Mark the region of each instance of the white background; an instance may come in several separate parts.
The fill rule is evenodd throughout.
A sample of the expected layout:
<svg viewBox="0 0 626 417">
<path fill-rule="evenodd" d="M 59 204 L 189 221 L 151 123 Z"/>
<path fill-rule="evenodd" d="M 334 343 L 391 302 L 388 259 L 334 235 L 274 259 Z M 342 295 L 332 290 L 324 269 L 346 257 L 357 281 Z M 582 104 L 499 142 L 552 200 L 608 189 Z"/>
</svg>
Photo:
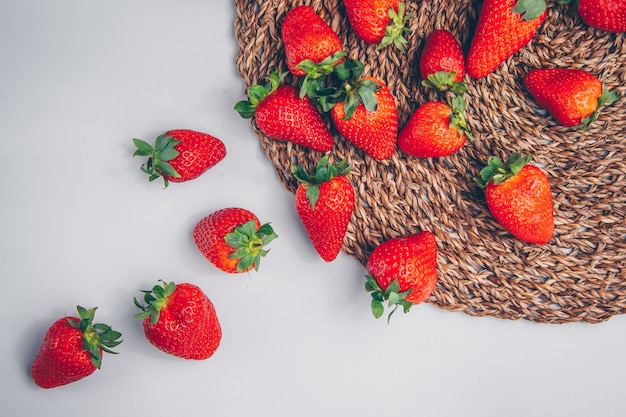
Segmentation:
<svg viewBox="0 0 626 417">
<path fill-rule="evenodd" d="M 372 416 L 396 414 L 428 416 L 624 416 L 626 317 L 618 316 L 602 324 L 544 325 L 451 313 L 428 304 L 415 306 L 407 316 L 397 312 L 390 325 L 371 316 L 361 265 L 343 253 L 334 262 L 326 264 L 314 252 L 295 213 L 292 195 L 283 188 L 247 122 L 231 108 L 245 93 L 235 66 L 234 5 L 227 1 L 106 0 L 21 0 L 0 2 L 0 126 L 2 131 L 0 264 L 3 287 L 0 312 L 3 340 L 0 346 L 0 415 L 5 416 L 47 416 L 174 415 L 207 416 Z M 196 283 L 214 303 L 223 328 L 223 342 L 213 357 L 203 362 L 187 361 L 161 353 L 146 342 L 131 299 L 160 279 Z M 74 314 L 76 304 L 98 308 L 95 318 L 124 333 L 119 355 L 105 355 L 102 369 L 75 384 L 43 391 L 33 384 L 28 371 L 49 324 L 65 314 Z M 194 225 L 203 215 L 228 206 L 242 206 L 256 213 L 262 222 L 270 221 L 279 235 L 257 274 L 230 275 L 220 272 L 201 256 L 190 237 Z M 196 180 L 163 188 L 139 172 L 140 160 L 132 157 L 134 136 L 151 141 L 159 134 L 175 127 L 209 132 L 226 142 L 228 157 Z"/>
</svg>

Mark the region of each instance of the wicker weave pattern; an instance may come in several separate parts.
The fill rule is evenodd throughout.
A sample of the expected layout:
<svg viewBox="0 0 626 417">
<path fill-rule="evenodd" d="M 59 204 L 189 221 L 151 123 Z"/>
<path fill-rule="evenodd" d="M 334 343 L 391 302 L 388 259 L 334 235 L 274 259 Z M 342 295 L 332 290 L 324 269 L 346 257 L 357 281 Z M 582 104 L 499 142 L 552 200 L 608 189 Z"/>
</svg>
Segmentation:
<svg viewBox="0 0 626 417">
<path fill-rule="evenodd" d="M 384 240 L 427 228 L 438 237 L 439 286 L 427 301 L 442 308 L 477 315 L 551 323 L 582 322 L 599 323 L 626 311 L 626 97 L 626 36 L 598 31 L 583 24 L 573 9 L 548 0 L 549 14 L 533 41 L 487 77 L 479 80 L 467 79 L 468 122 L 477 140 L 450 157 L 434 159 L 411 158 L 398 151 L 387 161 L 378 162 L 352 146 L 335 133 L 334 159 L 347 158 L 353 168 L 351 178 L 357 190 L 356 208 L 342 249 L 365 264 L 370 251 Z M 294 5 L 310 4 L 339 34 L 351 56 L 366 63 L 366 73 L 384 79 L 397 99 L 401 127 L 420 104 L 442 97 L 421 87 L 417 63 L 425 37 L 435 29 L 449 29 L 467 50 L 478 14 L 479 1 L 408 1 L 408 11 L 414 14 L 408 48 L 401 52 L 391 47 L 381 51 L 362 42 L 352 33 L 340 0 L 289 1 L 285 0 L 256 1 L 236 0 L 235 34 L 240 47 L 236 62 L 246 88 L 261 81 L 274 70 L 286 71 L 280 31 L 281 20 Z M 505 157 L 518 150 L 533 154 L 535 163 L 542 165 L 552 184 L 555 209 L 555 238 L 546 245 L 529 245 L 510 237 L 490 216 L 482 194 L 472 180 L 491 154 Z M 523 89 L 521 79 L 532 68 L 559 66 L 588 70 L 624 98 L 606 108 L 589 131 L 566 129 L 547 116 Z M 297 184 L 288 169 L 296 163 L 311 167 L 322 155 L 294 145 L 266 138 L 252 122 L 263 149 L 285 187 L 294 193 Z"/>
</svg>

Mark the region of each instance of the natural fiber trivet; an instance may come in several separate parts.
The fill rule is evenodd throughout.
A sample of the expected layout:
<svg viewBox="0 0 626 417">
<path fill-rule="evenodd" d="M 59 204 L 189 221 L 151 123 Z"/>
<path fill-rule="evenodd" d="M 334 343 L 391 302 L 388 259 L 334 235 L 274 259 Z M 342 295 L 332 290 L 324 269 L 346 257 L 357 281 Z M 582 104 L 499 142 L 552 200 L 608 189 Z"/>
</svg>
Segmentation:
<svg viewBox="0 0 626 417">
<path fill-rule="evenodd" d="M 332 152 L 336 161 L 345 157 L 353 167 L 350 175 L 357 192 L 356 208 L 342 248 L 365 265 L 369 253 L 382 241 L 424 229 L 432 231 L 438 238 L 439 285 L 427 301 L 444 309 L 476 315 L 554 323 L 581 321 L 596 323 L 626 311 L 626 86 L 626 36 L 604 32 L 585 26 L 573 8 L 559 5 L 557 1 L 548 1 L 548 16 L 531 43 L 486 77 L 478 80 L 467 78 L 468 123 L 477 140 L 467 144 L 456 154 L 446 158 L 420 159 L 408 157 L 398 150 L 390 159 L 378 162 L 335 134 L 336 145 Z M 296 5 L 309 4 L 335 29 L 352 57 L 366 63 L 365 73 L 384 79 L 397 99 L 401 128 L 418 105 L 438 97 L 421 87 L 417 62 L 425 37 L 435 29 L 449 29 L 467 50 L 478 14 L 479 1 L 408 1 L 407 10 L 415 15 L 410 23 L 409 46 L 401 52 L 393 47 L 380 50 L 359 40 L 350 29 L 341 0 L 311 1 L 270 0 L 266 1 L 236 0 L 235 32 L 240 48 L 236 61 L 246 88 L 262 82 L 274 70 L 287 71 L 279 27 L 286 13 Z M 554 238 L 546 245 L 529 245 L 511 237 L 490 215 L 481 192 L 472 180 L 491 154 L 506 157 L 517 150 L 534 154 L 534 162 L 542 165 L 553 187 L 556 230 Z M 564 128 L 544 113 L 522 87 L 522 77 L 532 68 L 557 66 L 583 69 L 596 75 L 608 88 L 620 94 L 622 99 L 605 109 L 589 131 Z M 302 164 L 309 168 L 322 156 L 316 152 L 265 137 L 252 122 L 264 152 L 273 163 L 284 186 L 294 193 L 297 184 L 289 169 L 293 164 Z"/>
</svg>

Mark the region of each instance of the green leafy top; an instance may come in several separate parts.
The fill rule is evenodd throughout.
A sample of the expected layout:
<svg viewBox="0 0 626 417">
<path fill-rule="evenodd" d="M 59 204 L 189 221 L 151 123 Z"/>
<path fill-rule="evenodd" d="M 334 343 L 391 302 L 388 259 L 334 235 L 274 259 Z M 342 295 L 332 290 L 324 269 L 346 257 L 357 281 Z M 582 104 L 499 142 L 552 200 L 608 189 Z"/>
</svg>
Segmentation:
<svg viewBox="0 0 626 417">
<path fill-rule="evenodd" d="M 257 272 L 258 271 L 261 258 L 267 255 L 270 249 L 264 249 L 264 246 L 273 240 L 278 237 L 269 223 L 265 223 L 257 230 L 255 221 L 251 220 L 239 226 L 232 232 L 225 236 L 225 242 L 235 250 L 228 257 L 238 260 L 237 267 L 237 272 L 243 272 L 248 270 L 252 265 Z"/>
<path fill-rule="evenodd" d="M 529 21 L 535 19 L 541 16 L 547 8 L 545 0 L 518 0 L 513 8 L 514 13 L 522 15 L 522 20 Z"/>
<path fill-rule="evenodd" d="M 277 71 L 273 71 L 267 78 L 267 83 L 264 85 L 253 85 L 248 90 L 248 100 L 241 100 L 235 104 L 234 108 L 242 117 L 247 119 L 252 118 L 259 103 L 268 95 L 276 90 L 287 74 L 288 73 L 280 73 Z"/>
<path fill-rule="evenodd" d="M 347 175 L 350 171 L 351 168 L 345 159 L 336 164 L 329 163 L 329 154 L 325 154 L 318 162 L 317 166 L 308 173 L 302 166 L 292 167 L 292 173 L 300 183 L 307 184 L 309 185 L 306 191 L 306 195 L 313 209 L 314 209 L 319 196 L 319 185 L 330 180 L 335 177 Z"/>
<path fill-rule="evenodd" d="M 141 170 L 149 176 L 149 181 L 153 181 L 161 176 L 164 181 L 164 188 L 167 188 L 169 182 L 166 176 L 174 178 L 180 178 L 180 175 L 169 162 L 181 154 L 174 147 L 181 142 L 165 132 L 156 138 L 154 147 L 148 143 L 140 139 L 134 138 L 133 141 L 136 147 L 133 157 L 138 156 L 148 156 L 147 162 L 141 165 Z"/>
<path fill-rule="evenodd" d="M 448 105 L 451 107 L 452 111 L 450 119 L 450 128 L 457 128 L 459 132 L 459 137 L 462 132 L 472 141 L 474 140 L 474 136 L 467 126 L 467 122 L 465 118 L 465 112 L 466 102 L 462 96 L 454 96 L 448 100 Z"/>
<path fill-rule="evenodd" d="M 474 178 L 474 180 L 483 190 L 491 181 L 495 185 L 497 185 L 516 175 L 523 167 L 531 161 L 533 155 L 524 155 L 521 153 L 514 153 L 504 162 L 498 157 L 493 156 L 488 158 L 488 164 L 480 171 L 479 176 Z"/>
<path fill-rule="evenodd" d="M 404 48 L 408 42 L 404 35 L 412 31 L 406 25 L 409 20 L 414 17 L 412 13 L 405 13 L 406 3 L 401 1 L 398 5 L 398 11 L 396 12 L 393 8 L 389 8 L 388 13 L 391 20 L 386 29 L 385 34 L 378 46 L 378 49 L 382 49 L 392 44 L 393 44 L 400 50 L 404 49 Z"/>
<path fill-rule="evenodd" d="M 341 50 L 329 56 L 320 62 L 316 63 L 309 59 L 305 59 L 295 67 L 302 70 L 307 74 L 299 79 L 300 86 L 299 93 L 300 98 L 307 96 L 311 98 L 315 98 L 320 90 L 326 89 L 327 76 L 333 73 L 335 68 L 343 59 L 348 52 L 345 50 Z"/>
<path fill-rule="evenodd" d="M 428 75 L 426 79 L 422 80 L 421 84 L 426 87 L 441 91 L 450 91 L 455 94 L 459 95 L 468 91 L 467 86 L 464 82 L 459 82 L 455 81 L 456 75 L 455 71 L 438 71 Z"/>
<path fill-rule="evenodd" d="M 150 318 L 150 324 L 154 325 L 157 323 L 160 317 L 160 311 L 167 303 L 167 298 L 174 293 L 176 286 L 175 282 L 166 283 L 162 280 L 159 280 L 163 285 L 156 285 L 150 290 L 143 290 L 145 306 L 141 304 L 135 297 L 134 299 L 134 303 L 142 312 L 135 315 L 136 318 Z"/>
<path fill-rule="evenodd" d="M 389 314 L 387 319 L 388 323 L 393 313 L 397 310 L 398 306 L 402 306 L 404 313 L 408 313 L 413 304 L 405 298 L 410 295 L 413 289 L 409 289 L 401 293 L 398 279 L 393 280 L 384 291 L 376 280 L 371 274 L 367 274 L 365 286 L 366 291 L 371 293 L 372 300 L 371 305 L 372 313 L 376 319 L 380 318 L 384 312 L 384 302 L 387 301 L 388 307 L 393 307 L 393 310 Z"/>
<path fill-rule="evenodd" d="M 88 310 L 79 305 L 77 309 L 79 316 L 79 322 L 69 318 L 66 320 L 70 326 L 80 330 L 82 334 L 83 344 L 83 349 L 89 353 L 93 364 L 97 369 L 101 367 L 102 356 L 101 351 L 113 354 L 118 354 L 110 349 L 120 344 L 123 340 L 119 340 L 121 333 L 113 330 L 109 325 L 98 323 L 93 323 L 97 307 Z"/>
<path fill-rule="evenodd" d="M 345 121 L 351 118 L 359 104 L 362 104 L 368 112 L 376 111 L 378 104 L 376 93 L 380 88 L 379 84 L 373 80 L 362 77 L 364 70 L 364 64 L 356 59 L 347 59 L 346 61 L 336 66 L 333 72 L 338 81 L 338 86 L 328 87 L 324 89 L 318 90 L 314 98 L 320 105 L 323 111 L 328 112 L 338 103 L 344 103 Z"/>
</svg>

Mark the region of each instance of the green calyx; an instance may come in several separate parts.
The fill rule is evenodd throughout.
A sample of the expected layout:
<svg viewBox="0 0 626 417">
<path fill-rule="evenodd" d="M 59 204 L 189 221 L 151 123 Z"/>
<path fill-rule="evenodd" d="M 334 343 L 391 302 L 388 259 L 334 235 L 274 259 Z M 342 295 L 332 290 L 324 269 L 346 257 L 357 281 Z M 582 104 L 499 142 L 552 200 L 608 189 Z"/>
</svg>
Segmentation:
<svg viewBox="0 0 626 417">
<path fill-rule="evenodd" d="M 141 290 L 144 295 L 144 301 L 147 305 L 143 305 L 134 297 L 134 303 L 142 312 L 137 314 L 133 317 L 140 318 L 150 318 L 150 324 L 154 325 L 158 322 L 161 310 L 167 303 L 167 298 L 175 291 L 176 287 L 175 282 L 166 283 L 162 280 L 159 280 L 163 285 L 156 285 L 150 290 Z"/>
<path fill-rule="evenodd" d="M 392 281 L 385 290 L 382 289 L 376 280 L 371 274 L 366 274 L 365 290 L 370 293 L 372 298 L 371 305 L 372 313 L 376 319 L 380 318 L 384 312 L 384 304 L 386 303 L 389 308 L 393 307 L 387 318 L 388 323 L 392 315 L 400 305 L 403 309 L 404 313 L 408 313 L 413 304 L 405 298 L 410 295 L 413 289 L 409 289 L 401 293 L 398 278 Z"/>
<path fill-rule="evenodd" d="M 493 156 L 488 158 L 488 164 L 480 171 L 479 176 L 474 178 L 474 180 L 483 190 L 491 181 L 495 185 L 501 184 L 508 179 L 514 176 L 527 164 L 531 161 L 533 155 L 524 155 L 521 153 L 514 153 L 504 162 L 498 157 Z"/>
<path fill-rule="evenodd" d="M 541 16 L 547 8 L 545 0 L 518 0 L 513 8 L 513 12 L 521 15 L 523 20 L 528 21 L 535 19 Z"/>
<path fill-rule="evenodd" d="M 452 109 L 450 125 L 451 128 L 457 128 L 459 132 L 459 137 L 462 133 L 473 142 L 474 137 L 467 125 L 467 122 L 465 118 L 465 112 L 466 102 L 462 96 L 455 96 L 449 100 L 448 104 Z"/>
<path fill-rule="evenodd" d="M 134 138 L 133 141 L 136 147 L 133 157 L 138 156 L 148 156 L 147 162 L 141 165 L 141 170 L 148 175 L 149 182 L 151 182 L 162 176 L 164 183 L 164 188 L 167 188 L 169 182 L 166 177 L 180 178 L 180 174 L 175 170 L 169 162 L 175 158 L 180 154 L 174 147 L 181 142 L 163 132 L 156 140 L 154 147 L 148 143 L 140 139 Z"/>
<path fill-rule="evenodd" d="M 620 96 L 618 93 L 611 91 L 603 84 L 602 87 L 602 94 L 598 99 L 598 103 L 595 111 L 589 116 L 582 119 L 580 125 L 575 127 L 585 129 L 589 127 L 591 123 L 597 120 L 601 107 L 605 105 L 611 104 L 619 100 Z"/>
<path fill-rule="evenodd" d="M 237 267 L 237 272 L 243 272 L 249 270 L 252 265 L 257 272 L 258 271 L 261 258 L 267 255 L 270 249 L 264 249 L 265 245 L 278 237 L 269 223 L 264 224 L 257 230 L 255 221 L 251 220 L 239 226 L 232 232 L 225 236 L 226 243 L 234 249 L 229 258 L 238 260 Z"/>
<path fill-rule="evenodd" d="M 314 210 L 319 196 L 319 185 L 330 180 L 335 177 L 340 176 L 344 176 L 349 173 L 351 168 L 347 161 L 343 160 L 336 164 L 329 163 L 329 155 L 325 154 L 318 162 L 317 166 L 308 173 L 302 166 L 292 167 L 292 173 L 299 182 L 304 184 L 308 184 L 306 195 Z"/>
<path fill-rule="evenodd" d="M 234 109 L 244 118 L 248 119 L 253 117 L 259 103 L 268 95 L 276 90 L 287 74 L 288 73 L 280 73 L 277 71 L 273 71 L 267 78 L 267 83 L 264 85 L 253 85 L 248 90 L 248 100 L 241 100 L 235 104 Z"/>
<path fill-rule="evenodd" d="M 455 81 L 456 73 L 452 71 L 439 71 L 428 75 L 426 79 L 421 82 L 423 86 L 443 92 L 444 91 L 450 91 L 456 95 L 459 95 L 468 91 L 466 84 L 463 82 L 459 82 Z"/>
<path fill-rule="evenodd" d="M 392 44 L 394 45 L 400 50 L 404 49 L 404 48 L 408 42 L 404 35 L 412 31 L 407 27 L 407 23 L 414 15 L 410 13 L 405 13 L 406 3 L 401 1 L 398 5 L 398 9 L 397 13 L 392 7 L 387 11 L 391 20 L 386 29 L 385 34 L 378 46 L 378 49 L 382 49 Z"/>
<path fill-rule="evenodd" d="M 375 93 L 381 88 L 378 83 L 370 79 L 366 79 L 362 78 L 364 70 L 364 64 L 358 60 L 352 59 L 347 59 L 346 61 L 336 66 L 333 72 L 338 81 L 339 86 L 333 87 L 329 87 L 318 91 L 315 98 L 320 105 L 323 111 L 328 112 L 338 103 L 344 103 L 345 121 L 351 118 L 359 104 L 362 104 L 368 112 L 376 111 L 378 104 L 378 99 Z"/>
<path fill-rule="evenodd" d="M 344 58 L 347 53 L 347 50 L 341 50 L 329 56 L 317 64 L 311 60 L 305 59 L 295 67 L 302 70 L 307 74 L 304 77 L 300 78 L 300 85 L 299 94 L 300 98 L 307 96 L 314 99 L 318 94 L 318 92 L 326 88 L 326 77 L 333 73 L 336 65 Z"/>
<path fill-rule="evenodd" d="M 70 326 L 80 330 L 82 334 L 83 344 L 83 349 L 90 353 L 91 361 L 98 370 L 101 366 L 102 356 L 101 351 L 113 354 L 118 354 L 110 349 L 117 346 L 123 341 L 118 339 L 121 337 L 121 333 L 113 330 L 109 325 L 98 323 L 93 323 L 97 307 L 88 310 L 79 305 L 77 309 L 79 316 L 79 322 L 68 318 L 67 321 Z"/>
</svg>

